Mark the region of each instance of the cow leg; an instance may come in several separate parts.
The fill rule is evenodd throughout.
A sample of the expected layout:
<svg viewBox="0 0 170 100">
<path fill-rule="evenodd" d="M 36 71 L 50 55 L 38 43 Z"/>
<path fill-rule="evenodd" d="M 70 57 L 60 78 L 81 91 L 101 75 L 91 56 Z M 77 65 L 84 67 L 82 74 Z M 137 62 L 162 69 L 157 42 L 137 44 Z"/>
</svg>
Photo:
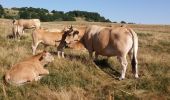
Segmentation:
<svg viewBox="0 0 170 100">
<path fill-rule="evenodd" d="M 48 70 L 43 68 L 39 68 L 39 73 L 40 77 L 42 75 L 48 75 L 49 73 L 49 71 Z"/>
<path fill-rule="evenodd" d="M 19 86 L 26 84 L 33 81 L 34 79 L 34 77 L 32 76 L 30 76 L 25 79 L 21 80 L 16 84 Z"/>
<path fill-rule="evenodd" d="M 98 53 L 96 51 L 95 53 L 95 61 L 97 61 L 98 57 Z"/>
<path fill-rule="evenodd" d="M 122 56 L 124 57 L 118 57 L 119 61 L 121 64 L 122 68 L 121 77 L 120 76 L 119 80 L 123 80 L 125 77 L 125 75 L 128 63 L 126 57 L 127 56 Z"/>
<path fill-rule="evenodd" d="M 20 36 L 19 32 L 17 32 L 16 37 L 19 41 L 20 40 Z"/>
<path fill-rule="evenodd" d="M 24 33 L 24 28 L 20 26 L 18 32 L 19 30 L 20 35 L 23 35 Z"/>
<path fill-rule="evenodd" d="M 13 30 L 13 38 L 16 39 L 17 38 L 18 26 L 17 25 L 13 25 L 12 32 Z"/>
<path fill-rule="evenodd" d="M 133 50 L 130 50 L 128 53 L 128 55 L 130 59 L 131 61 L 133 57 Z"/>
<path fill-rule="evenodd" d="M 36 81 L 40 80 L 43 76 L 38 76 L 35 78 L 35 82 Z"/>
<path fill-rule="evenodd" d="M 58 58 L 61 58 L 60 54 L 61 52 L 62 51 L 57 51 L 57 54 Z"/>
<path fill-rule="evenodd" d="M 16 32 L 13 32 L 13 38 L 16 39 Z"/>
<path fill-rule="evenodd" d="M 18 33 L 17 31 L 18 35 L 17 33 L 19 40 L 20 38 L 23 33 L 23 27 L 19 26 L 18 27 Z"/>
<path fill-rule="evenodd" d="M 36 51 L 37 46 L 38 45 L 32 45 L 32 50 L 34 56 Z"/>
<path fill-rule="evenodd" d="M 24 28 L 22 31 L 23 36 L 25 33 Z"/>
<path fill-rule="evenodd" d="M 92 59 L 93 59 L 93 52 L 91 51 L 89 51 L 89 58 Z"/>
<path fill-rule="evenodd" d="M 41 80 L 40 79 L 44 76 L 39 76 L 39 73 L 35 72 L 34 71 L 34 76 L 33 76 L 35 81 Z M 41 67 L 38 71 L 40 70 L 41 72 Z"/>
<path fill-rule="evenodd" d="M 41 41 L 33 43 L 32 44 L 32 50 L 34 56 L 36 52 L 36 49 L 38 45 Z"/>
<path fill-rule="evenodd" d="M 64 53 L 62 50 L 61 55 L 62 53 L 62 58 L 65 58 Z"/>
<path fill-rule="evenodd" d="M 19 86 L 23 85 L 29 81 L 26 79 L 22 79 L 24 80 L 20 80 L 16 82 L 12 82 L 14 85 Z"/>
<path fill-rule="evenodd" d="M 14 38 L 19 39 L 20 35 L 19 37 L 19 31 L 15 31 L 17 32 L 14 32 Z"/>
</svg>

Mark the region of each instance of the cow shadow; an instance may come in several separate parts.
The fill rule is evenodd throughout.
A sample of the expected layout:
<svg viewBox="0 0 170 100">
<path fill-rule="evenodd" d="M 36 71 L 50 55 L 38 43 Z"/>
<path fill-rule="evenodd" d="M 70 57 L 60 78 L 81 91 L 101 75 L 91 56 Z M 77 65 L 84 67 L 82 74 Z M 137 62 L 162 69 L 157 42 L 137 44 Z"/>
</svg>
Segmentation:
<svg viewBox="0 0 170 100">
<path fill-rule="evenodd" d="M 14 35 L 13 34 L 9 34 L 5 37 L 8 39 L 15 39 Z M 19 40 L 24 40 L 28 37 L 27 36 L 21 35 L 19 38 Z"/>
<path fill-rule="evenodd" d="M 67 54 L 65 55 L 66 59 L 72 60 L 76 60 L 79 61 L 85 65 L 89 66 L 89 63 L 91 65 L 92 63 L 92 67 L 95 63 L 95 67 L 97 67 L 105 73 L 106 73 L 113 78 L 117 80 L 118 80 L 120 75 L 121 75 L 120 72 L 118 72 L 115 68 L 114 70 L 114 66 L 112 66 L 108 63 L 108 59 L 101 59 L 93 61 L 90 59 L 88 58 L 90 57 L 83 56 L 72 54 Z"/>
<path fill-rule="evenodd" d="M 79 55 L 73 54 L 67 54 L 65 55 L 66 59 L 72 60 L 76 60 L 81 62 L 82 63 L 86 65 L 89 63 L 89 57 Z"/>
<path fill-rule="evenodd" d="M 118 72 L 115 68 L 114 70 L 114 66 L 112 66 L 108 63 L 108 59 L 98 59 L 100 60 L 95 60 L 94 62 L 96 65 L 97 66 L 104 72 L 106 73 L 113 78 L 117 80 L 118 80 L 120 75 L 121 75 L 120 72 Z"/>
<path fill-rule="evenodd" d="M 89 58 L 84 56 L 73 54 L 65 54 L 65 59 L 67 59 L 71 61 L 74 60 L 79 61 L 84 64 L 87 64 L 89 62 Z M 57 51 L 50 51 L 51 54 L 57 56 L 58 55 Z"/>
<path fill-rule="evenodd" d="M 5 37 L 8 39 L 14 39 L 14 38 L 13 34 L 9 34 Z"/>
</svg>

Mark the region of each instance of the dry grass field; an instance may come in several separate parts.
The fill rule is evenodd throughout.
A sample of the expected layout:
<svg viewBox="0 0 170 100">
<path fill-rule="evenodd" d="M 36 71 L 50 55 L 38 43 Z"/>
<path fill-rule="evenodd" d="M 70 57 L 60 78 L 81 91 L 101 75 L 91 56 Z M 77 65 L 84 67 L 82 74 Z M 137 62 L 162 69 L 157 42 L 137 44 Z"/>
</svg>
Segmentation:
<svg viewBox="0 0 170 100">
<path fill-rule="evenodd" d="M 107 60 L 105 57 L 100 56 L 98 61 L 95 63 L 88 58 L 88 53 L 86 52 L 72 50 L 65 48 L 66 59 L 58 59 L 56 54 L 55 57 L 55 61 L 46 66 L 46 67 L 51 73 L 40 80 L 40 81 L 18 87 L 3 84 L 3 76 L 6 71 L 14 64 L 24 58 L 32 55 L 31 46 L 32 39 L 30 30 L 26 31 L 26 33 L 20 41 L 7 38 L 8 35 L 11 34 L 12 22 L 11 20 L 0 19 L 0 100 L 57 100 L 112 100 L 113 98 L 116 100 L 136 100 L 140 99 L 145 100 L 165 100 L 170 99 L 170 26 L 166 25 L 126 25 L 129 27 L 133 28 L 138 35 L 139 39 L 139 49 L 138 53 L 139 71 L 140 79 L 134 79 L 134 78 L 131 72 L 130 60 L 128 67 L 125 80 L 119 81 L 117 78 L 119 77 L 121 68 L 119 63 L 116 57 L 112 57 Z M 105 26 L 120 26 L 119 24 L 105 23 L 83 22 L 45 22 L 41 25 L 46 28 L 57 28 L 61 29 L 65 26 L 71 24 L 76 27 L 95 24 Z M 56 47 L 49 47 L 48 50 L 52 52 L 56 52 Z M 40 45 L 37 50 L 42 50 L 44 46 Z"/>
</svg>

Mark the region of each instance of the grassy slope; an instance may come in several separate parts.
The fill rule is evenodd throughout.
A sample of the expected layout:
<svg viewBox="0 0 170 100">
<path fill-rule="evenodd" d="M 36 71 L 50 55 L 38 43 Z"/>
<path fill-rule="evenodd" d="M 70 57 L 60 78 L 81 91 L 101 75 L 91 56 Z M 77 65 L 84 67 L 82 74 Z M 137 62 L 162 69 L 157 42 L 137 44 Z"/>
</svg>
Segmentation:
<svg viewBox="0 0 170 100">
<path fill-rule="evenodd" d="M 41 79 L 39 82 L 35 82 L 20 87 L 8 86 L 3 86 L 3 75 L 11 66 L 25 57 L 32 55 L 31 50 L 31 37 L 29 32 L 21 41 L 12 40 L 5 37 L 11 33 L 11 20 L 4 20 L 0 19 L 0 83 L 0 99 L 22 99 L 37 99 L 35 100 L 44 99 L 55 99 L 62 100 L 69 99 L 76 100 L 82 99 L 93 100 L 104 100 L 112 96 L 116 99 L 140 99 L 157 99 L 161 100 L 169 98 L 170 92 L 170 61 L 169 63 L 170 55 L 170 26 L 152 25 L 130 25 L 137 33 L 139 37 L 139 50 L 138 54 L 139 66 L 139 70 L 140 78 L 137 80 L 135 80 L 131 72 L 130 60 L 128 67 L 126 75 L 126 79 L 122 81 L 118 81 L 117 78 L 120 74 L 121 67 L 119 63 L 115 57 L 109 58 L 108 62 L 105 57 L 100 57 L 96 64 L 88 59 L 88 53 L 86 52 L 77 51 L 66 49 L 66 59 L 59 59 L 55 55 L 55 61 L 47 66 L 45 67 L 50 70 L 50 74 Z M 42 27 L 53 28 L 63 28 L 66 24 L 71 24 L 75 26 L 94 24 L 108 26 L 113 24 L 101 23 L 72 22 L 51 22 L 49 23 L 42 23 Z M 56 51 L 56 48 L 50 47 L 50 51 Z M 38 49 L 42 49 L 42 45 Z M 115 26 L 115 24 L 112 25 Z"/>
</svg>

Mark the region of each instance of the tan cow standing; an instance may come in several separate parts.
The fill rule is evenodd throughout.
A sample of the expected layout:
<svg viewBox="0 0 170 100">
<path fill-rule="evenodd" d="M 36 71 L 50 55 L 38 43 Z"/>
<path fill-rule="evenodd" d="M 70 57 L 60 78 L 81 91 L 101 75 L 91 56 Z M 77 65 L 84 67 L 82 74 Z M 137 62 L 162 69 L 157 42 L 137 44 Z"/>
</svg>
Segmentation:
<svg viewBox="0 0 170 100">
<path fill-rule="evenodd" d="M 32 44 L 32 48 L 33 56 L 36 52 L 36 49 L 39 44 L 40 43 L 44 44 L 46 46 L 57 46 L 58 54 L 59 59 L 60 57 L 60 53 L 61 55 L 64 59 L 64 55 L 63 48 L 60 48 L 61 46 L 63 47 L 67 44 L 64 42 L 61 43 L 60 42 L 62 38 L 62 35 L 65 33 L 70 33 L 74 30 L 72 30 L 72 26 L 68 26 L 70 27 L 66 27 L 60 32 L 52 32 L 46 31 L 42 29 L 38 29 L 34 30 L 34 32 L 32 34 L 33 41 Z M 60 43 L 60 45 L 58 44 Z"/>
<path fill-rule="evenodd" d="M 39 29 L 41 24 L 40 25 L 40 20 L 38 19 L 23 19 L 15 20 L 14 18 L 13 23 L 13 27 L 12 31 L 13 29 L 13 34 L 14 38 L 19 38 L 20 36 L 20 35 L 24 34 L 24 30 L 26 29 L 30 29 L 34 28 Z"/>
<path fill-rule="evenodd" d="M 109 57 L 113 56 L 117 56 L 121 64 L 123 69 L 122 70 L 120 80 L 124 79 L 125 78 L 125 74 L 127 67 L 128 63 L 126 57 L 128 53 L 131 59 L 132 71 L 135 75 L 136 78 L 138 78 L 138 74 L 137 59 L 138 43 L 138 39 L 137 35 L 132 29 L 124 27 L 110 28 L 103 27 L 94 25 L 86 28 L 86 30 L 83 36 L 80 40 L 80 41 L 85 47 L 88 51 L 91 58 L 94 51 L 95 53 L 95 59 L 97 59 L 98 55 L 101 55 Z M 77 38 L 74 38 L 74 34 L 65 34 L 65 40 L 63 38 L 63 41 L 67 41 L 65 42 L 70 43 L 74 41 L 77 41 Z M 76 30 L 74 30 L 77 35 L 78 31 Z M 69 40 L 67 39 L 68 37 L 69 39 Z"/>
<path fill-rule="evenodd" d="M 5 80 L 6 82 L 11 84 L 14 85 L 23 85 L 23 84 L 28 82 L 37 81 L 42 77 L 45 75 L 49 74 L 49 71 L 43 67 L 46 64 L 53 61 L 54 59 L 54 58 L 51 54 L 47 52 L 42 52 L 44 53 L 41 53 L 26 59 L 18 63 L 11 67 L 11 68 L 5 75 Z"/>
</svg>

